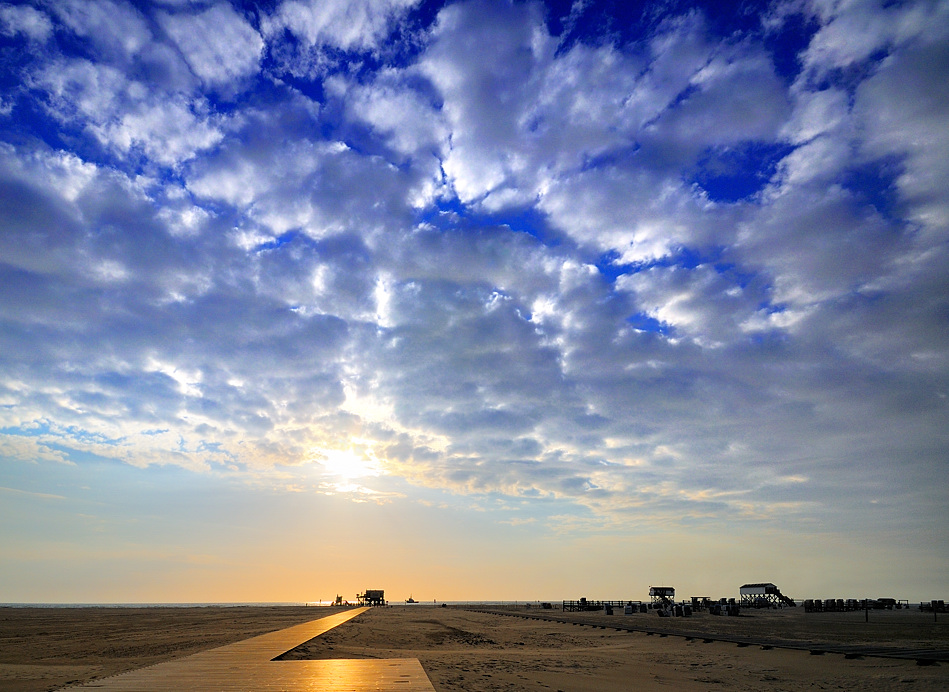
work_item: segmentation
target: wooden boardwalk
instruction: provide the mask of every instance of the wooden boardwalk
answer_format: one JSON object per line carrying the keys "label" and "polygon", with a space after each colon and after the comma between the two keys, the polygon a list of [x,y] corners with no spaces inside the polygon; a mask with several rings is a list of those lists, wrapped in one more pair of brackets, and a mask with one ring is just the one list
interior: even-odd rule
{"label": "wooden boardwalk", "polygon": [[175,660],[93,682],[74,689],[95,689],[113,692],[168,692],[185,690],[223,692],[281,691],[336,692],[387,691],[435,692],[418,659],[357,659],[274,661],[275,657],[361,614],[368,608],[356,608],[316,620]]}

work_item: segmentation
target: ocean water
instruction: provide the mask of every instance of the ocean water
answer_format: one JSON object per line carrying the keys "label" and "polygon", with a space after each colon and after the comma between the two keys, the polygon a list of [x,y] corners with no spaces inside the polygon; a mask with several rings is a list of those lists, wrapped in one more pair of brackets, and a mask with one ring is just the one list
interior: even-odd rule
{"label": "ocean water", "polygon": [[329,602],[318,603],[314,602],[309,603],[299,602],[272,602],[216,603],[212,602],[202,603],[190,603],[185,602],[181,603],[0,603],[0,607],[64,608],[90,608],[99,607],[122,608],[132,608],[155,607],[159,608],[210,607],[243,607],[304,606],[329,605]]}
{"label": "ocean water", "polygon": [[[308,602],[192,602],[168,603],[0,603],[0,607],[63,608],[94,608],[98,607],[121,608],[141,608],[145,607],[166,608],[223,607],[269,607],[292,606],[300,607],[305,606],[317,607],[334,605],[332,601],[312,601]],[[437,606],[444,604],[451,606],[503,606],[530,605],[539,607],[542,601],[536,600],[476,600],[422,601],[407,605],[404,600],[389,600],[388,605]],[[548,602],[560,605],[561,600],[552,600]]]}

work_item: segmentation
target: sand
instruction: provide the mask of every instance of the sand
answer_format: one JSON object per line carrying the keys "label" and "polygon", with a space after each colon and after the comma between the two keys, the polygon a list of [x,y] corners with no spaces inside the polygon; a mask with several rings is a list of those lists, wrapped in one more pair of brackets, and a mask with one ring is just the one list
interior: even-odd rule
{"label": "sand", "polygon": [[322,617],[339,609],[303,607],[49,608],[0,607],[0,692],[53,690],[173,659]]}
{"label": "sand", "polygon": [[[616,631],[611,625],[627,623],[716,634],[739,634],[813,642],[831,642],[949,649],[949,622],[932,623],[932,615],[911,611],[872,611],[866,624],[863,613],[805,614],[801,610],[753,611],[734,619],[701,614],[689,619],[659,618],[655,615],[572,615],[572,619],[585,625],[541,621],[452,608],[401,606],[374,609],[284,655],[289,659],[418,657],[437,690],[495,691],[500,690],[812,690],[949,690],[949,663],[920,667],[913,661],[872,658],[852,660],[836,654],[814,656],[805,651],[769,650],[732,644]],[[0,690],[53,690],[73,681],[83,681],[169,659],[329,614],[329,608],[0,609]],[[540,615],[540,611],[520,609],[519,613]]]}

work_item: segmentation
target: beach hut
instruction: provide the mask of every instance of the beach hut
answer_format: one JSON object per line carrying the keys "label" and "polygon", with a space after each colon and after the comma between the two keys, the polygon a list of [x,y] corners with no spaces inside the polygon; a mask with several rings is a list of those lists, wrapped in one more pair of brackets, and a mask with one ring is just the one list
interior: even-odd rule
{"label": "beach hut", "polygon": [[783,595],[776,585],[772,583],[753,583],[740,586],[740,605],[745,607],[766,608],[788,606],[794,607],[796,604],[793,600]]}
{"label": "beach hut", "polygon": [[675,597],[675,588],[667,586],[650,586],[649,593],[653,607],[663,609],[672,605]]}
{"label": "beach hut", "polygon": [[384,590],[374,590],[366,589],[363,594],[357,594],[357,600],[360,605],[367,606],[381,606],[385,605]]}

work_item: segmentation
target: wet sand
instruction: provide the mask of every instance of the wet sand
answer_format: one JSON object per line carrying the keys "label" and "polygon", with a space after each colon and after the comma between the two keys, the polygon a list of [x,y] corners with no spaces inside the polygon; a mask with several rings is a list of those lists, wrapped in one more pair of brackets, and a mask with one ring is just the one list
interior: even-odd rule
{"label": "wet sand", "polygon": [[[289,659],[362,658],[419,658],[436,690],[494,691],[499,690],[803,690],[826,689],[865,690],[949,690],[949,664],[918,666],[912,661],[872,658],[852,660],[836,654],[814,656],[805,651],[773,650],[617,631],[610,625],[633,624],[716,634],[737,634],[815,642],[949,649],[949,622],[932,623],[932,615],[911,611],[870,611],[870,623],[864,623],[864,613],[804,614],[801,610],[753,611],[736,619],[699,614],[689,619],[658,618],[655,614],[621,615],[576,614],[571,617],[587,626],[518,618],[454,608],[403,605],[369,610],[355,619],[284,654]],[[170,659],[331,614],[328,608],[247,608],[188,608],[0,609],[0,690],[50,690]],[[560,612],[519,609],[520,614],[555,614]]]}

